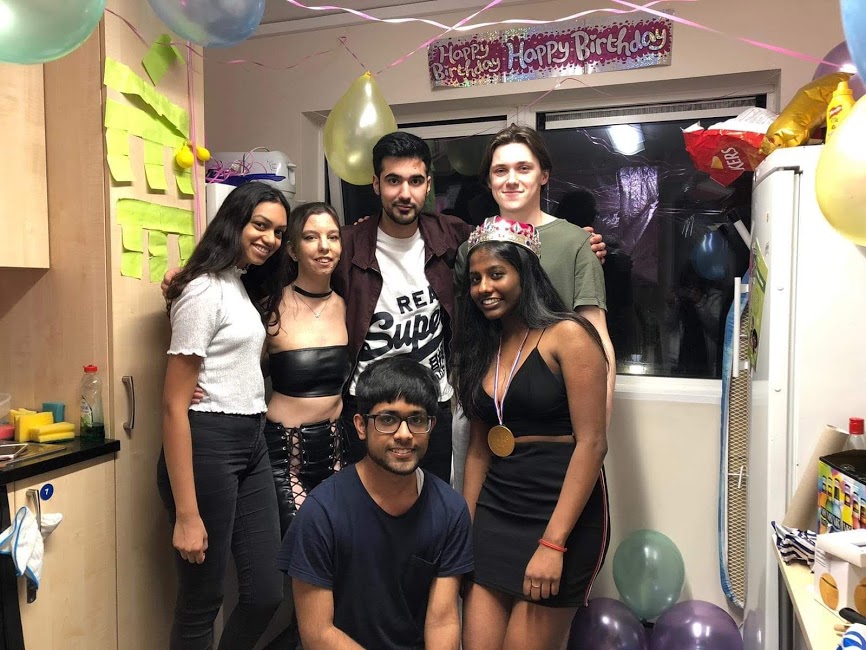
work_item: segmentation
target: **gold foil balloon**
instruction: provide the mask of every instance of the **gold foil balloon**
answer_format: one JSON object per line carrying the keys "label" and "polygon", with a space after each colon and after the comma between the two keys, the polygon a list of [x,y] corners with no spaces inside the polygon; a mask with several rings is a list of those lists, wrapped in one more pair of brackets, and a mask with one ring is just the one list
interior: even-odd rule
{"label": "gold foil balloon", "polygon": [[359,77],[337,102],[327,118],[324,129],[324,144],[325,154],[329,165],[342,180],[357,185],[367,185],[372,183],[373,175],[372,148],[381,137],[397,130],[397,125],[393,114],[377,85],[371,73],[367,72]]}
{"label": "gold foil balloon", "polygon": [[859,245],[866,246],[866,145],[866,97],[858,101],[825,146],[820,156],[816,173],[816,192],[819,205],[827,221],[846,238]]}

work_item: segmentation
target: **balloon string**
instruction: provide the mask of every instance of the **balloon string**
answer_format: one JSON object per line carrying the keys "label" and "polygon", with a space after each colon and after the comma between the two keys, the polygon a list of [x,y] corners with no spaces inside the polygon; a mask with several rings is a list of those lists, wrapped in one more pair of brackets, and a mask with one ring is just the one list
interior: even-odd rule
{"label": "balloon string", "polygon": [[351,54],[362,67],[365,71],[370,70],[347,45],[347,36],[343,36],[339,38],[340,44]]}
{"label": "balloon string", "polygon": [[377,75],[392,67],[394,67],[402,63],[422,48],[426,47],[435,41],[441,38],[453,30],[459,29],[463,24],[490,8],[500,4],[502,0],[491,0],[485,7],[465,18],[438,35],[427,40],[411,51],[407,54],[399,58],[378,72]]}
{"label": "balloon string", "polygon": [[[191,58],[189,55],[186,62],[187,72],[187,86],[190,115],[190,136],[193,159],[192,171],[193,181],[193,207],[196,241],[200,240],[204,227],[201,208],[201,194],[199,190],[197,155],[196,147],[198,146],[196,116],[194,96],[194,87]],[[194,49],[190,41],[186,41],[186,50],[193,53]],[[205,146],[203,142],[201,146]]]}

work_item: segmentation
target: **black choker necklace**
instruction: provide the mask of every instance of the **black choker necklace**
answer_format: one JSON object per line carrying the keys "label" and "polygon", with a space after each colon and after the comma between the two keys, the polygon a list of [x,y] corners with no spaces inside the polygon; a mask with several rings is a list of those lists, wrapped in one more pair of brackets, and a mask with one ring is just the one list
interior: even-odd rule
{"label": "black choker necklace", "polygon": [[294,291],[303,296],[313,299],[320,299],[329,297],[333,293],[332,289],[322,293],[316,293],[307,291],[294,284],[293,283],[292,287]]}

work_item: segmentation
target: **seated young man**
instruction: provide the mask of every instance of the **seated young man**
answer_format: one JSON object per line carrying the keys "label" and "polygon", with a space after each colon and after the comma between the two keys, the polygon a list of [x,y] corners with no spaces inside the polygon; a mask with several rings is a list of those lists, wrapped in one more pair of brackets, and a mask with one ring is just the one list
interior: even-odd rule
{"label": "seated young man", "polygon": [[358,414],[354,415],[354,425],[367,450],[363,459],[325,480],[307,496],[286,536],[277,560],[278,567],[292,577],[294,599],[304,650],[339,650],[343,648],[457,650],[460,644],[458,591],[461,575],[472,571],[471,524],[466,502],[442,480],[418,467],[427,449],[438,406],[439,384],[430,370],[404,355],[371,364],[359,377],[356,394]]}

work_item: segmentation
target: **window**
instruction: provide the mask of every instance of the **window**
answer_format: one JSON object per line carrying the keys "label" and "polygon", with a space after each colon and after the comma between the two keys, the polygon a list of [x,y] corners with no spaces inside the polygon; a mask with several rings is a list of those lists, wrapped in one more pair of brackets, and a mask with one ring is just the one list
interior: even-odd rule
{"label": "window", "polygon": [[745,174],[729,187],[721,186],[694,168],[684,146],[681,130],[699,120],[704,127],[740,113],[748,106],[763,105],[764,97],[740,99],[538,115],[538,127],[551,152],[554,168],[546,195],[546,211],[582,226],[591,226],[603,235],[609,251],[604,268],[608,306],[608,328],[617,354],[617,373],[669,377],[720,379],[725,320],[733,297],[733,278],[747,270],[749,251],[734,223],[750,228],[752,173]]}

